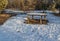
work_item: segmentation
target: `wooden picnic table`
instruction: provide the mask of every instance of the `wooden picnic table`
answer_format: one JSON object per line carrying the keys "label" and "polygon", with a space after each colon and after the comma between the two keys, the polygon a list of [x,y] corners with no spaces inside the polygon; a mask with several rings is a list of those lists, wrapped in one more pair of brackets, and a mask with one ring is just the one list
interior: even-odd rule
{"label": "wooden picnic table", "polygon": [[[39,21],[40,19],[39,23],[42,24],[44,22],[41,20],[44,18],[45,21],[46,19],[47,14],[43,13],[27,13],[28,24],[29,22],[30,24],[30,20],[34,19],[33,17],[36,16],[40,16],[40,18]],[[28,16],[32,16],[32,19],[30,19],[30,17]],[[43,17],[43,18],[42,18],[42,17]]]}

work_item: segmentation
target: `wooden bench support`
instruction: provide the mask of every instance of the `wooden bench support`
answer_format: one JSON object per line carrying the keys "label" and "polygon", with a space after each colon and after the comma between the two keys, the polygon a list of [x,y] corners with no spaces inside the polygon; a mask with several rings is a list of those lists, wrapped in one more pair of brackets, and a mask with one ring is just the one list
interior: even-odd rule
{"label": "wooden bench support", "polygon": [[42,15],[40,19],[40,24],[42,24]]}
{"label": "wooden bench support", "polygon": [[[40,24],[47,23],[47,22],[46,19],[47,21],[46,16],[47,16],[44,12],[43,14],[41,13],[42,14],[38,13],[39,14],[34,13],[30,14],[32,13],[28,13],[27,19],[29,20],[27,22],[28,24],[33,23],[39,23]],[[40,16],[40,18],[41,19],[37,20],[33,18],[35,16]],[[32,16],[32,18],[31,20],[29,16]]]}

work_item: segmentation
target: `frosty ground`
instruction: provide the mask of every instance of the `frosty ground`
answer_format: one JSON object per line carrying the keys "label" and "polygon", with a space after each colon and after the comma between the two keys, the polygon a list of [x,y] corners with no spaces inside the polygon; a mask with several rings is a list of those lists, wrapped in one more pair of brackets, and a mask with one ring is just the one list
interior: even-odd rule
{"label": "frosty ground", "polygon": [[25,24],[24,21],[24,17],[25,19],[27,15],[23,14],[21,14],[23,15],[19,14],[16,16],[14,16],[8,19],[4,24],[0,26],[0,41],[60,41],[60,17],[54,16],[54,14],[49,13],[45,13],[47,14],[47,18],[49,22],[47,25],[42,24],[44,25],[36,24]]}

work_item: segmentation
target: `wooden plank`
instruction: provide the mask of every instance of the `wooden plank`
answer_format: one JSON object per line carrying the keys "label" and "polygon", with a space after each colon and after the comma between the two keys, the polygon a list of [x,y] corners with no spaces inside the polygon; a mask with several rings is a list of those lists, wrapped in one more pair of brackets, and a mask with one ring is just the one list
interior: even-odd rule
{"label": "wooden plank", "polygon": [[37,16],[48,16],[44,13],[27,13],[27,15],[29,15],[32,16],[30,15]]}

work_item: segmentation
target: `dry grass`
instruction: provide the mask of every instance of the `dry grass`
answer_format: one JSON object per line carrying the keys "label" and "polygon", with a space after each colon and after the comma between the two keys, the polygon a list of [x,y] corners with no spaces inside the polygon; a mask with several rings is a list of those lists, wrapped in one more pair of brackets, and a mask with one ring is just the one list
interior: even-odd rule
{"label": "dry grass", "polygon": [[0,14],[0,25],[2,25],[7,19],[11,17],[11,15],[9,14]]}

